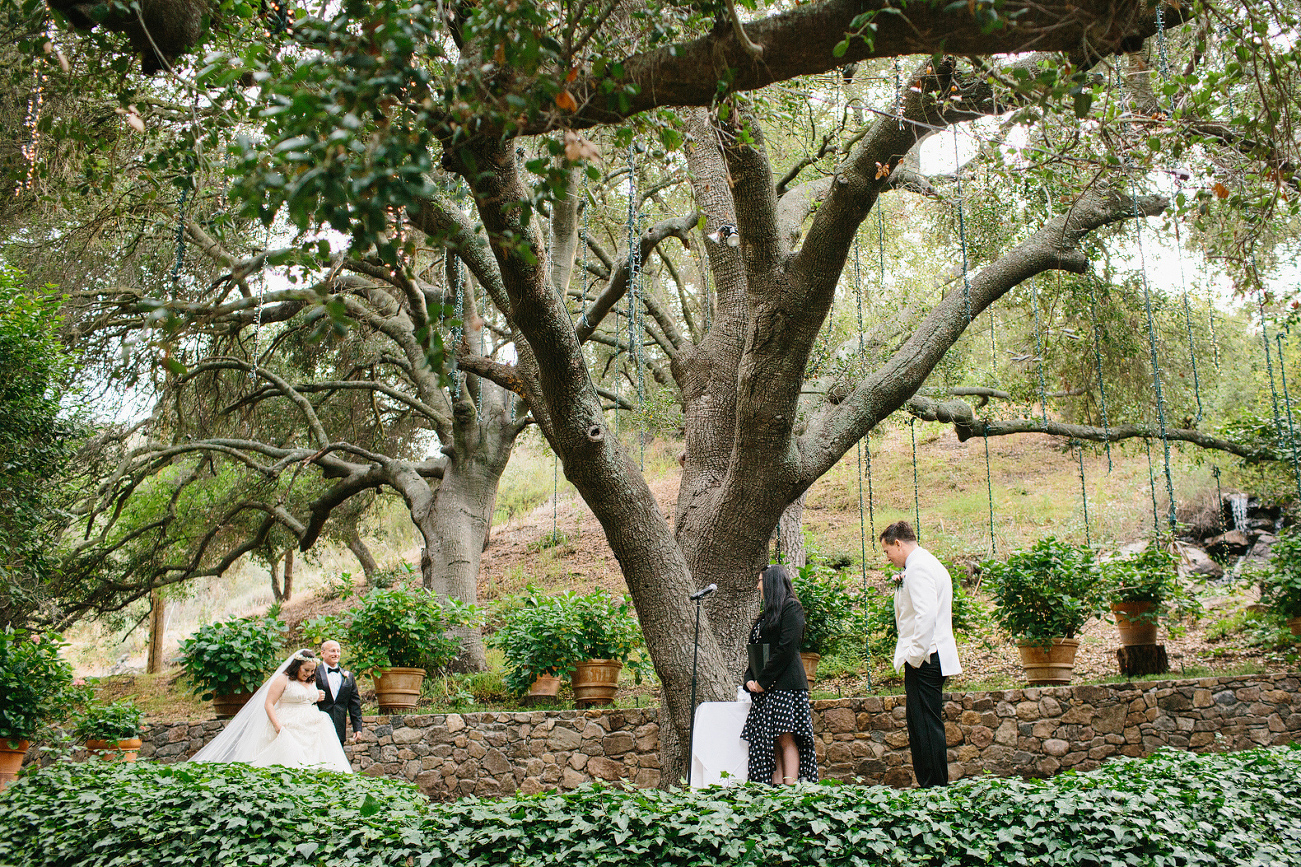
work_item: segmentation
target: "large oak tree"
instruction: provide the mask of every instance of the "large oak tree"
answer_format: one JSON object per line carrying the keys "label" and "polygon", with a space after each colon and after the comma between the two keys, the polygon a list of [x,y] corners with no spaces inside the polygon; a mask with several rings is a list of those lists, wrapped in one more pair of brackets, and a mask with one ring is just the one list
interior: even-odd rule
{"label": "large oak tree", "polygon": [[[304,232],[328,225],[351,236],[353,269],[370,268],[435,369],[443,362],[428,334],[429,291],[409,271],[414,241],[398,225],[413,226],[469,269],[502,316],[501,331],[517,348],[513,365],[457,346],[457,366],[518,395],[603,527],[630,589],[664,691],[666,780],[677,776],[688,722],[694,616],[686,597],[697,585],[718,584],[700,647],[701,695],[727,698],[755,607],[753,584],[782,513],[876,426],[899,409],[955,423],[964,435],[1038,430],[1103,440],[1144,434],[1196,441],[1205,434],[1159,426],[1069,429],[1031,419],[993,424],[967,406],[916,394],[977,318],[1024,281],[1050,270],[1085,273],[1090,233],[1166,211],[1171,200],[1149,188],[1147,167],[1165,142],[1176,156],[1192,146],[1235,154],[1249,169],[1239,200],[1285,211],[1295,188],[1288,71],[1283,50],[1253,29],[1259,19],[1290,34],[1296,23],[1281,14],[1095,0],[1060,2],[889,3],[849,0],[757,7],[739,15],[732,3],[566,4],[490,0],[436,7],[393,1],[343,3],[327,20],[304,14],[267,39],[289,45],[282,56],[261,49],[209,54],[193,81],[213,92],[235,83],[257,83],[256,95],[226,89],[224,98],[248,107],[259,134],[241,140],[238,195],[252,216],[282,212]],[[624,145],[637,127],[656,131],[667,145],[683,140],[695,211],[659,237],[700,226],[713,289],[703,300],[712,324],[702,335],[657,339],[680,397],[687,443],[676,515],[664,517],[630,454],[611,429],[589,346],[595,328],[629,288],[639,254],[591,298],[583,282],[581,317],[567,297],[580,233],[577,173],[609,138]],[[835,366],[809,388],[809,363],[861,228],[885,195],[934,191],[942,179],[921,177],[915,156],[927,137],[985,118],[1033,127],[1081,119],[1088,141],[1024,151],[1028,167],[1041,160],[1067,201],[962,280],[890,340],[879,361]],[[908,58],[896,90],[837,139],[828,160],[808,162],[790,174],[774,169],[760,103],[766,88],[878,59]],[[1258,65],[1251,107],[1226,122],[1214,94],[1246,80],[1241,62],[1203,76],[1211,37],[1221,25]],[[377,289],[344,281],[326,259],[316,294],[365,322],[354,299]],[[302,457],[343,478],[377,471],[386,457],[352,452],[347,469],[319,435],[319,452]],[[1177,34],[1188,66],[1179,79],[1150,87],[1151,68]],[[473,200],[470,210],[451,207],[444,196],[447,175],[459,177]],[[740,244],[728,244],[723,227],[735,227]]]}

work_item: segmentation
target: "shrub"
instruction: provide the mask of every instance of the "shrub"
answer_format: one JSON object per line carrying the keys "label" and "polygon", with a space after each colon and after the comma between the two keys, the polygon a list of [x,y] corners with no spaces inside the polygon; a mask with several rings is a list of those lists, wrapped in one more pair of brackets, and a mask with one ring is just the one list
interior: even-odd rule
{"label": "shrub", "polygon": [[792,570],[792,584],[805,615],[805,629],[800,651],[822,655],[829,654],[854,634],[857,623],[855,597],[846,580],[835,571],[823,565],[808,564],[796,570]]}
{"label": "shrub", "polygon": [[1027,550],[1014,553],[1004,562],[989,560],[981,564],[987,586],[994,598],[996,606],[993,616],[1000,626],[1015,639],[1046,644],[1055,638],[1073,638],[1086,622],[1101,613],[1105,597],[1105,588],[1096,559],[1089,547],[1069,545],[1047,536]]}
{"label": "shrub", "polygon": [[45,635],[6,627],[0,634],[0,741],[11,743],[35,737],[44,723],[51,721],[63,711],[68,690],[73,680],[71,668],[60,655],[61,641],[55,634]]}
{"label": "shrub", "polygon": [[1289,530],[1272,548],[1270,568],[1261,578],[1261,601],[1286,619],[1301,617],[1301,534]]}
{"label": "shrub", "polygon": [[142,712],[128,699],[110,704],[93,703],[74,715],[74,735],[81,741],[93,740],[114,741],[136,738],[140,736],[142,727]]}
{"label": "shrub", "polygon": [[1108,589],[1109,602],[1113,604],[1143,602],[1155,603],[1154,613],[1137,618],[1166,616],[1172,612],[1181,617],[1200,611],[1200,604],[1179,580],[1177,558],[1162,547],[1161,540],[1153,540],[1144,550],[1136,554],[1103,561],[1101,567]]}
{"label": "shrub", "polygon": [[569,543],[570,539],[569,535],[559,529],[545,534],[538,540],[528,543],[527,550],[531,553],[538,553],[551,548],[563,546]]}
{"label": "shrub", "polygon": [[579,632],[572,594],[538,596],[535,588],[529,587],[530,594],[503,602],[496,608],[502,624],[487,641],[502,651],[506,668],[504,679],[507,687],[517,695],[526,692],[540,675],[560,676],[571,670],[575,662],[585,658],[579,642]]}
{"label": "shrub", "polygon": [[640,683],[641,661],[637,653],[642,644],[642,635],[630,601],[627,597],[615,598],[602,588],[591,593],[569,597],[569,603],[573,606],[575,623],[577,627],[577,648],[580,661],[588,659],[607,659],[618,660],[633,670]]}
{"label": "shrub", "polygon": [[242,618],[202,626],[181,643],[182,663],[195,693],[207,700],[215,696],[254,692],[277,666],[283,653],[281,643],[286,624],[274,618]]}
{"label": "shrub", "polygon": [[770,865],[845,867],[849,865],[1094,865],[1301,865],[1301,750],[1289,747],[1204,755],[1164,751],[1149,759],[1119,759],[1090,774],[1068,772],[1046,781],[979,776],[925,791],[842,785],[625,791],[593,784],[570,792],[429,804],[412,784],[287,768],[257,769],[242,765],[58,763],[29,776],[0,794],[0,862],[24,867],[236,864],[289,865],[483,865],[613,867],[651,864]]}
{"label": "shrub", "polygon": [[440,600],[436,595],[422,588],[413,588],[399,583],[392,586],[373,589],[364,595],[357,606],[341,614],[318,617],[304,624],[304,636],[314,644],[329,639],[338,640],[346,646],[352,666],[360,672],[396,667],[421,668],[431,672],[444,668],[456,659],[460,650],[460,639],[450,631],[462,627],[469,628],[479,625],[480,615],[478,607],[450,599]]}
{"label": "shrub", "polygon": [[[873,651],[891,655],[898,638],[893,605],[893,593],[869,587],[865,601],[864,623],[872,640]],[[982,632],[988,625],[990,615],[986,606],[975,596],[967,592],[958,576],[965,574],[950,562],[940,559],[952,578],[952,627],[955,635],[969,635]]]}

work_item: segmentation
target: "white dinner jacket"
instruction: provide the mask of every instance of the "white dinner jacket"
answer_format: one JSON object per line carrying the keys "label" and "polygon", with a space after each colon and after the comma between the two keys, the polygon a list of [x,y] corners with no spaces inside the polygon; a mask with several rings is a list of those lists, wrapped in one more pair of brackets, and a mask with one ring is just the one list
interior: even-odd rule
{"label": "white dinner jacket", "polygon": [[894,601],[895,617],[899,635],[893,662],[896,671],[902,671],[905,661],[917,668],[934,652],[938,651],[942,676],[952,676],[961,672],[952,626],[952,583],[949,573],[935,556],[919,545],[906,558],[902,582],[895,592]]}

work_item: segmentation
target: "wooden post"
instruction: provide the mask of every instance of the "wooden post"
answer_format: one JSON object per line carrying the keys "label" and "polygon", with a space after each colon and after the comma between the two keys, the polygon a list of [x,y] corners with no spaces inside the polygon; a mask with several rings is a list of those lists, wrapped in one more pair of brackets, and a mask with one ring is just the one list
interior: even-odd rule
{"label": "wooden post", "polygon": [[158,589],[152,589],[150,596],[151,605],[148,656],[146,672],[150,674],[157,674],[163,671],[163,649],[165,618],[166,608],[164,599]]}

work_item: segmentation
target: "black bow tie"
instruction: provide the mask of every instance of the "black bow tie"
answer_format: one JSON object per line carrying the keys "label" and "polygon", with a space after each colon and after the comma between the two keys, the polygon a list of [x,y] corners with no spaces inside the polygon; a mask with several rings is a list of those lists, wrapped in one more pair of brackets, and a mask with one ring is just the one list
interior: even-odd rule
{"label": "black bow tie", "polygon": [[341,669],[337,668],[333,668],[327,667],[327,673],[339,673]]}

